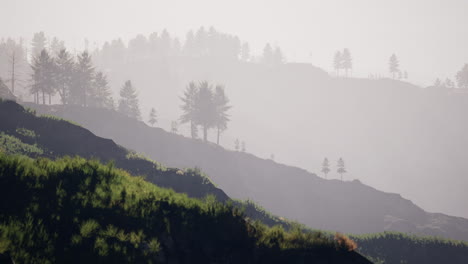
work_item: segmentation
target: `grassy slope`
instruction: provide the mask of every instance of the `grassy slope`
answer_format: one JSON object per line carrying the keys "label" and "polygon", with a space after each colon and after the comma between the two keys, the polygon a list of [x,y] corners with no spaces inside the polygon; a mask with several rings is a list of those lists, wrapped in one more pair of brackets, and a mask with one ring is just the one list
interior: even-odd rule
{"label": "grassy slope", "polygon": [[[451,241],[445,241],[441,244],[432,242],[441,240],[435,239],[426,239],[422,241],[417,238],[407,236],[400,233],[400,240],[405,242],[400,244],[393,244],[389,241],[395,239],[387,234],[372,235],[367,237],[363,236],[352,236],[358,241],[359,250],[376,260],[381,259],[388,260],[384,263],[401,263],[394,259],[405,260],[414,260],[415,258],[426,263],[440,263],[436,261],[432,262],[433,258],[429,258],[418,253],[414,253],[428,248],[435,252],[443,253],[442,248],[451,252],[452,263],[464,263],[466,259],[468,247],[466,245],[458,246],[453,249],[452,246],[458,243]],[[43,122],[59,123],[62,125],[72,125],[76,130],[78,127],[65,121],[59,119],[48,117],[37,117],[13,103],[6,103],[4,102],[0,104],[0,118],[1,122],[0,127],[2,131],[6,131],[5,126],[5,120],[15,120],[15,126],[10,125],[8,132],[16,136],[4,135],[16,143],[11,145],[28,144],[23,142],[24,141],[33,145],[22,146],[21,148],[15,147],[14,150],[35,148],[42,152],[43,150],[36,146],[47,147],[44,151],[49,156],[53,150],[54,156],[58,156],[50,143],[45,144],[43,140],[38,140],[39,134],[47,135],[53,131],[61,131],[56,129],[40,130],[37,125],[30,124],[31,120],[39,119]],[[280,223],[287,227],[291,226],[285,222],[280,221],[262,208],[251,202],[242,202],[236,201],[245,207],[245,213],[251,218],[260,220],[265,223],[272,225]],[[141,164],[154,163],[134,155],[129,155],[127,151],[123,162],[115,162],[116,167],[126,168],[138,167],[136,164]],[[180,176],[177,169],[164,169],[159,165],[151,168],[145,173],[139,173],[139,175],[146,175],[151,174],[150,170],[156,170],[160,169],[168,172],[168,177],[175,181],[171,184],[179,183],[186,178],[176,178]],[[183,173],[192,177],[201,177],[196,170],[189,170]],[[76,155],[77,149],[73,148],[61,153],[68,155]],[[100,160],[109,161],[103,158],[104,153],[95,152],[93,158],[101,157]],[[18,116],[12,115],[12,111],[18,111],[25,115],[20,118]],[[40,156],[35,151],[26,153],[18,152],[32,156]],[[73,140],[73,133],[65,133],[70,138],[67,140]],[[415,251],[406,250],[410,244]],[[133,167],[126,164],[137,161]],[[35,129],[36,132],[24,128],[25,126],[29,128]],[[0,144],[3,138],[0,134]],[[97,138],[102,141],[106,141],[105,139]],[[59,140],[56,138],[48,141]],[[87,145],[82,142],[82,147]],[[87,155],[86,150],[82,154]],[[124,160],[131,158],[128,162]],[[2,149],[5,151],[5,144]],[[21,137],[23,141],[17,139]],[[93,138],[95,136],[90,133]],[[143,172],[140,168],[139,172]],[[331,233],[328,237],[332,237]],[[399,252],[395,254],[392,252]]]}
{"label": "grassy slope", "polygon": [[[0,102],[0,142],[4,142],[3,148],[9,148],[11,152],[17,153],[33,157],[44,157],[55,158],[65,156],[79,156],[87,158],[95,158],[103,162],[113,161],[117,167],[126,170],[132,174],[144,176],[145,179],[162,187],[171,188],[177,192],[186,193],[189,197],[203,198],[207,195],[214,195],[218,201],[224,202],[231,199],[211,182],[209,178],[197,169],[190,169],[180,170],[176,168],[166,168],[162,165],[121,147],[117,145],[111,140],[98,137],[78,125],[56,117],[47,115],[36,116],[34,112],[10,101]],[[240,201],[232,201],[237,205],[245,208],[246,214],[250,217],[272,226],[278,224],[285,226],[289,224],[268,213],[252,203]]]}
{"label": "grassy slope", "polygon": [[287,263],[369,263],[366,259],[348,249],[346,245],[330,239],[319,233],[304,233],[298,230],[287,232],[280,228],[269,228],[259,223],[249,223],[237,209],[208,198],[204,202],[154,185],[139,177],[132,177],[125,172],[114,168],[112,164],[105,166],[95,161],[90,161],[80,158],[68,158],[52,161],[41,158],[37,160],[22,157],[0,154],[0,201],[10,201],[0,203],[0,253],[7,254],[18,263]]}

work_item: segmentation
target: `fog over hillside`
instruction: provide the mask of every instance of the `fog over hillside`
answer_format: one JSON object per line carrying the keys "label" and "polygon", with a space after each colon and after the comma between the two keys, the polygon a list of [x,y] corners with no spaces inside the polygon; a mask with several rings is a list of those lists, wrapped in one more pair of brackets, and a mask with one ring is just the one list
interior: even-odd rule
{"label": "fog over hillside", "polygon": [[[468,35],[463,25],[468,22],[464,12],[468,7],[467,1],[370,1],[293,1],[287,4],[279,1],[240,1],[224,3],[217,1],[98,1],[18,1],[6,1],[2,10],[11,10],[0,17],[0,35],[7,44],[10,37],[26,50],[15,94],[25,101],[33,101],[30,91],[30,70],[27,64],[32,62],[31,42],[35,33],[45,31],[46,48],[51,47],[56,36],[73,55],[79,55],[87,48],[95,67],[107,76],[115,105],[119,104],[119,90],[129,79],[137,91],[143,120],[147,121],[150,109],[154,107],[158,116],[157,126],[169,131],[173,121],[181,121],[181,98],[190,81],[223,85],[232,107],[228,112],[231,120],[220,138],[220,146],[234,150],[236,138],[245,143],[246,151],[264,158],[274,158],[277,162],[297,166],[320,175],[322,161],[326,156],[332,164],[328,179],[339,179],[336,169],[336,161],[342,156],[348,169],[343,180],[357,179],[380,190],[398,193],[429,211],[468,217],[467,201],[468,169],[464,164],[468,145],[468,96],[459,84],[442,89],[443,84],[433,85],[436,78],[456,83],[456,75],[468,61]],[[353,65],[348,69],[334,69],[334,54],[350,50]],[[11,87],[7,53],[1,54],[0,77]],[[195,40],[208,39],[198,51],[186,51],[191,29]],[[267,42],[274,52],[279,48],[283,60],[268,62],[264,56]],[[389,73],[389,59],[393,53],[398,59],[398,71]],[[179,124],[177,132],[190,137],[190,125]],[[250,54],[242,59],[242,46],[249,43]],[[58,92],[49,99],[52,104],[62,103]],[[215,129],[210,129],[208,141],[216,142]]]}

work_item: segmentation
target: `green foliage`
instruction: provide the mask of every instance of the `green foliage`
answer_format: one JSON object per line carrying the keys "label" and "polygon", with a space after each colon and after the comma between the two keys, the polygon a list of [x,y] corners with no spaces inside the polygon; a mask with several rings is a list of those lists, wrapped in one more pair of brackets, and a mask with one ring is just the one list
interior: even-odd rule
{"label": "green foliage", "polygon": [[10,156],[0,153],[0,201],[12,201],[0,204],[0,253],[7,253],[18,263],[92,263],[105,262],[128,263],[150,263],[165,262],[170,259],[189,260],[196,263],[221,262],[246,263],[258,259],[260,263],[275,259],[296,256],[324,248],[339,255],[341,251],[336,249],[335,242],[317,233],[304,233],[298,229],[287,232],[280,226],[270,228],[258,222],[250,223],[236,206],[217,202],[213,196],[201,201],[154,185],[113,167],[113,164],[103,165],[96,161],[90,161],[80,158],[64,158],[53,161],[42,158],[34,160],[26,157]]}
{"label": "green foliage", "polygon": [[18,128],[16,129],[16,133],[17,133],[25,137],[28,137],[33,139],[36,138],[36,135],[34,131],[32,130],[31,130],[24,128]]}
{"label": "green foliage", "polygon": [[[31,156],[37,156],[43,154],[43,150],[41,149],[36,145],[32,145],[25,143],[24,143],[19,139],[13,136],[8,135],[2,132],[0,132],[0,151],[3,152],[10,154],[19,154]],[[27,134],[30,135],[34,135],[32,131],[32,134]]]}
{"label": "green foliage", "polygon": [[428,236],[427,237],[415,236],[397,232],[385,232],[365,235],[353,235],[349,236],[360,246],[358,248],[361,253],[367,256],[376,263],[384,263],[386,264],[401,263],[468,263],[468,242],[457,241]]}

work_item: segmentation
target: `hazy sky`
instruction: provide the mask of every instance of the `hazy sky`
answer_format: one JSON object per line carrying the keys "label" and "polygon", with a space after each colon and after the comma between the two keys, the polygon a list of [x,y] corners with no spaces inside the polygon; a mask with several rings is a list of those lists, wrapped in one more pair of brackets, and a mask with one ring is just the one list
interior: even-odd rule
{"label": "hazy sky", "polygon": [[92,47],[94,42],[101,44],[107,40],[122,37],[125,41],[140,33],[147,34],[167,28],[170,33],[174,33],[183,39],[188,29],[213,26],[221,31],[237,35],[243,40],[249,41],[254,51],[260,51],[267,41],[282,47],[289,61],[299,61],[310,62],[331,72],[333,53],[338,49],[349,47],[354,58],[354,76],[367,77],[370,73],[379,74],[387,74],[387,62],[390,55],[395,52],[400,58],[402,70],[407,70],[411,81],[420,84],[432,83],[435,77],[452,77],[468,59],[468,17],[468,1],[464,0],[329,0],[325,1],[301,0],[278,1],[272,0],[239,0],[235,1],[213,0],[182,1],[178,0],[79,0],[0,0],[2,7],[0,11],[0,37],[13,37],[26,36],[29,40],[33,33],[42,30],[49,36],[56,36],[66,41],[67,46],[82,49],[85,37],[89,39]]}

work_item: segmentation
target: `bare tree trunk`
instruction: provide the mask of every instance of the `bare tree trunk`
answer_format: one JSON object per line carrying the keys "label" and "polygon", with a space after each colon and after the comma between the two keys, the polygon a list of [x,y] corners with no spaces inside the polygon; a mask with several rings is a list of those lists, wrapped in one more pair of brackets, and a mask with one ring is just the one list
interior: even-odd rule
{"label": "bare tree trunk", "polygon": [[46,104],[45,97],[45,93],[46,92],[42,91],[42,96],[43,104],[45,105]]}
{"label": "bare tree trunk", "polygon": [[217,145],[219,145],[220,131],[219,126],[217,129]]}

